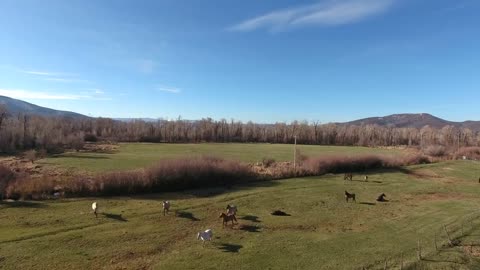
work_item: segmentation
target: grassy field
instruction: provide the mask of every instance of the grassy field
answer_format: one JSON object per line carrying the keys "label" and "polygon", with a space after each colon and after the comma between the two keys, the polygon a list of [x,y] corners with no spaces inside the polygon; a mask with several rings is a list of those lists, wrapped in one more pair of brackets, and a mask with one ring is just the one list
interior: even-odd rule
{"label": "grassy field", "polygon": [[[199,155],[211,155],[220,157],[248,162],[260,162],[264,157],[273,158],[278,161],[285,161],[292,160],[293,156],[293,145],[273,144],[159,144],[136,143],[132,144],[120,144],[118,150],[113,153],[72,152],[38,161],[39,164],[43,164],[54,165],[95,172],[135,169],[148,166],[162,159],[167,159]],[[296,148],[303,154],[309,156],[315,156],[339,154],[355,155],[358,154],[380,154],[393,155],[403,152],[400,150],[391,150],[375,148],[357,147],[327,146],[312,146],[300,145]]]}
{"label": "grassy field", "polygon": [[[458,161],[418,166],[398,171],[378,171],[370,174],[369,182],[356,181],[346,182],[338,175],[256,183],[227,190],[222,189],[194,190],[182,193],[170,193],[133,197],[96,198],[35,202],[0,203],[0,268],[5,269],[191,269],[339,269],[383,269],[386,257],[390,269],[398,269],[402,253],[405,263],[415,260],[417,241],[421,239],[425,259],[417,269],[479,269],[480,265],[478,258],[464,255],[462,247],[452,248],[445,247],[438,253],[434,253],[433,240],[436,233],[440,241],[446,241],[441,229],[444,224],[452,228],[467,215],[478,213],[480,205],[479,163]],[[228,203],[235,203],[239,209],[239,224],[231,228],[223,228],[218,216]],[[204,246],[196,238],[196,232],[211,227],[214,232],[214,240]],[[477,241],[475,235],[480,234],[480,220],[476,219],[465,228],[471,235],[469,241]],[[165,217],[161,213],[161,200],[171,200],[173,213]],[[357,194],[357,203],[346,203],[343,196],[344,189]],[[97,220],[90,211],[92,201],[98,201],[102,213]],[[379,203],[374,200],[381,193],[386,193],[390,202]],[[278,217],[269,214],[279,208],[292,216]],[[152,147],[148,145],[135,145],[134,147]],[[360,175],[353,178],[360,181]]]}

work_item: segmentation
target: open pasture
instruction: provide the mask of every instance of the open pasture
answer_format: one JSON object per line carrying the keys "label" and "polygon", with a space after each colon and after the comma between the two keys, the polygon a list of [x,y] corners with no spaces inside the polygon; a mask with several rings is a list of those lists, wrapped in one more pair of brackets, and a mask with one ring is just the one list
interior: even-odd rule
{"label": "open pasture", "polygon": [[[383,269],[385,258],[389,259],[390,269],[399,269],[399,258],[403,253],[405,264],[415,260],[417,241],[424,243],[425,260],[422,264],[423,269],[479,269],[478,257],[466,256],[460,250],[446,249],[440,254],[432,254],[433,243],[429,242],[444,224],[452,224],[473,213],[477,213],[480,206],[480,185],[475,177],[480,163],[457,161],[430,165],[416,166],[397,171],[380,171],[369,173],[369,182],[363,182],[362,175],[354,175],[354,181],[343,181],[343,175],[332,175],[256,183],[227,190],[221,188],[130,197],[68,199],[55,201],[2,203],[0,207],[0,268],[7,269],[141,269],[145,268],[162,269],[310,269]],[[238,226],[223,228],[219,216],[229,202],[238,206]],[[196,233],[207,228],[214,229],[213,241],[204,245],[196,238]],[[163,217],[162,200],[171,200],[171,214]],[[344,190],[356,194],[357,203],[345,203]],[[92,201],[98,201],[100,208],[99,218],[95,218],[91,210]],[[271,212],[278,209],[291,215],[285,217],[271,216]],[[380,193],[385,193],[389,201],[384,203],[375,202]],[[470,233],[480,233],[477,222],[470,226]]]}
{"label": "open pasture", "polygon": [[[279,144],[240,144],[230,143],[222,144],[218,143],[196,144],[161,144],[139,143],[127,143],[123,144],[119,144],[118,149],[112,152],[71,152],[38,161],[41,164],[72,168],[92,172],[113,171],[135,169],[149,166],[162,159],[167,159],[205,155],[209,155],[246,162],[260,162],[264,158],[272,158],[278,161],[291,161],[293,158],[293,145]],[[404,152],[401,150],[395,150],[361,147],[298,145],[297,150],[302,154],[308,156],[335,155],[377,154],[394,155]]]}

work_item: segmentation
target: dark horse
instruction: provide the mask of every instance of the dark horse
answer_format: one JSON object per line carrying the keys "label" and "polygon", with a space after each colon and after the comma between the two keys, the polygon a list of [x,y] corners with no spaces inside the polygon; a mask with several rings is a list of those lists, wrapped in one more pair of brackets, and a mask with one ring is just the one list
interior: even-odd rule
{"label": "dark horse", "polygon": [[353,193],[348,193],[346,190],[345,192],[345,196],[347,204],[349,201],[349,199],[352,199],[355,203],[356,201],[356,195]]}
{"label": "dark horse", "polygon": [[232,225],[233,228],[234,222],[234,221],[237,222],[237,220],[235,216],[236,215],[228,215],[224,213],[222,213],[219,218],[222,218],[223,220],[222,226],[225,227],[226,224],[231,221]]}
{"label": "dark horse", "polygon": [[377,199],[378,202],[386,202],[387,200],[385,198],[386,196],[383,192]]}
{"label": "dark horse", "polygon": [[352,181],[353,179],[353,174],[349,173],[346,173],[344,176],[344,180],[348,180]]}

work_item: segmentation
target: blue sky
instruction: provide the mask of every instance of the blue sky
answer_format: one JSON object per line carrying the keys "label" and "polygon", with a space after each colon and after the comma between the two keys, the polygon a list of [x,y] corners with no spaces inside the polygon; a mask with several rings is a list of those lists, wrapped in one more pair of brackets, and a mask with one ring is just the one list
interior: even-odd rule
{"label": "blue sky", "polygon": [[239,1],[211,0],[104,1],[88,0],[1,0],[0,5],[0,94],[57,109],[70,110],[94,116],[117,117],[153,117],[195,119],[206,117],[262,122],[301,120],[344,121],[365,117],[410,112],[427,112],[451,120],[480,119],[480,16],[480,0],[323,0],[317,1],[295,0],[247,0]]}

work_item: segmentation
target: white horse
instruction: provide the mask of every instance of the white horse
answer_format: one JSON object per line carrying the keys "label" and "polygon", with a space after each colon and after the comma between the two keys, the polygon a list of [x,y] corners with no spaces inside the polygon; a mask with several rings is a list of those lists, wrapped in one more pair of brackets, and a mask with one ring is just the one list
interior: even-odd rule
{"label": "white horse", "polygon": [[202,232],[198,232],[197,236],[197,240],[202,240],[203,242],[203,246],[205,243],[205,241],[211,241],[211,240],[213,237],[213,231],[210,229],[208,229]]}
{"label": "white horse", "polygon": [[95,203],[92,203],[92,208],[93,212],[97,218],[98,216],[98,206],[97,202],[93,202]]}
{"label": "white horse", "polygon": [[162,203],[163,209],[163,215],[166,216],[164,215],[168,214],[170,207],[170,202],[168,201],[163,201],[163,205]]}

